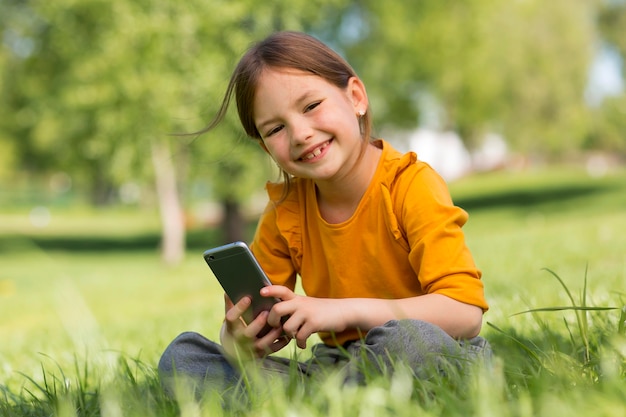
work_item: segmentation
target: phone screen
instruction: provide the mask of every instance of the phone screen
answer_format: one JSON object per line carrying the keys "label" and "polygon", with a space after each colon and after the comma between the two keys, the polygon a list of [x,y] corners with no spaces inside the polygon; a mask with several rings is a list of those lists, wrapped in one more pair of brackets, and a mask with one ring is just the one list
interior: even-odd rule
{"label": "phone screen", "polygon": [[247,310],[243,317],[245,322],[249,323],[262,311],[269,310],[279,300],[260,296],[259,292],[265,286],[271,285],[271,283],[246,244],[242,242],[236,242],[205,251],[203,255],[206,262],[230,299],[235,304],[245,296],[250,296],[252,300],[251,308]]}

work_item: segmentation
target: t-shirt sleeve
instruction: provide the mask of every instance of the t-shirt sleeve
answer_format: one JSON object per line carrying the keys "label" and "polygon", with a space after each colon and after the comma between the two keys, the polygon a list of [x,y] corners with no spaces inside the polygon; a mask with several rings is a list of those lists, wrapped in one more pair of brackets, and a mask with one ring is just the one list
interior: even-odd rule
{"label": "t-shirt sleeve", "polygon": [[421,287],[426,294],[433,293],[441,294],[465,303],[478,306],[486,311],[488,306],[484,296],[484,291],[481,275],[466,244],[462,227],[468,219],[468,214],[459,207],[454,206],[446,184],[442,178],[428,165],[419,162],[406,172],[396,189],[396,202],[400,205],[398,221],[402,224],[409,246],[409,260],[418,277]]}
{"label": "t-shirt sleeve", "polygon": [[280,232],[277,222],[278,210],[274,202],[270,201],[259,220],[253,240],[250,247],[261,266],[273,284],[286,286],[293,290],[295,287],[297,272],[291,257],[289,246]]}

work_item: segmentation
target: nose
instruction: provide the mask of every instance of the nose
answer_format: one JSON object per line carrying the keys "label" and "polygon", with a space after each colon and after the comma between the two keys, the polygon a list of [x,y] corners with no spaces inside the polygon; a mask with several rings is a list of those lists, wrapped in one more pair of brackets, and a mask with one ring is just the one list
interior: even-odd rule
{"label": "nose", "polygon": [[308,142],[313,136],[314,131],[309,121],[306,117],[300,117],[293,122],[290,131],[290,140],[293,145],[300,145]]}

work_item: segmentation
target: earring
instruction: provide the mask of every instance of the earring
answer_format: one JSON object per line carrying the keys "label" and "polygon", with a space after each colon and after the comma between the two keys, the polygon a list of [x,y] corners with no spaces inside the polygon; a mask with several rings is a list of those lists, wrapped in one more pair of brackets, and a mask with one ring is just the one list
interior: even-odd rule
{"label": "earring", "polygon": [[359,117],[363,117],[365,115],[366,111],[362,109],[359,109],[358,111],[358,115]]}

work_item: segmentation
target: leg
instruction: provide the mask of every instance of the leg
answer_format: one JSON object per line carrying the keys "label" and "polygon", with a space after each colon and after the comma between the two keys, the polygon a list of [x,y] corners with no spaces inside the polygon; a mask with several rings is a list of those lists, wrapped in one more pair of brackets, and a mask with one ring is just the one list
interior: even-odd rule
{"label": "leg", "polygon": [[185,384],[197,394],[216,391],[222,394],[226,393],[239,395],[244,392],[245,382],[252,378],[259,378],[263,380],[274,378],[286,379],[293,374],[292,367],[299,371],[302,365],[286,358],[276,357],[269,357],[254,363],[254,367],[246,368],[245,376],[227,360],[220,345],[197,333],[186,331],[173,340],[164,352],[159,362],[158,369],[163,386],[168,395],[174,396],[176,384]]}
{"label": "leg", "polygon": [[383,373],[392,371],[395,363],[401,362],[409,366],[418,378],[425,379],[434,374],[443,374],[451,365],[460,367],[481,357],[487,358],[491,352],[488,344],[484,339],[479,337],[466,341],[460,342],[454,339],[437,326],[423,321],[408,320],[394,320],[369,331],[364,341],[354,343],[348,348],[353,358],[351,362],[351,379],[362,382],[364,378],[363,373],[363,365],[368,370],[373,369]]}
{"label": "leg", "polygon": [[184,332],[171,342],[162,355],[158,365],[159,376],[167,393],[173,396],[176,380],[185,379],[189,383],[195,385],[196,389],[202,386],[222,392],[229,387],[238,385],[240,378],[239,373],[232,367],[223,354],[220,346],[197,333],[191,332]]}

